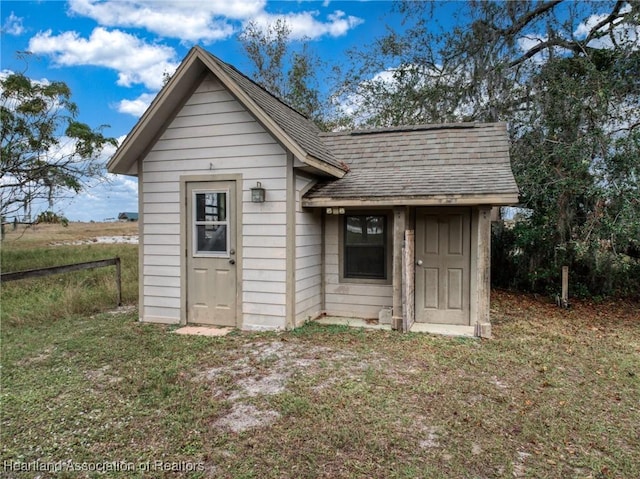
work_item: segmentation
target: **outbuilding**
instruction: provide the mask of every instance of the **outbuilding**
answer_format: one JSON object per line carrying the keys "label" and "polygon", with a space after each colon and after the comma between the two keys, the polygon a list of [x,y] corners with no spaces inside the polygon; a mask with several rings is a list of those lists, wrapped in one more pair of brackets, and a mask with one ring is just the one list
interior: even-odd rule
{"label": "outbuilding", "polygon": [[138,213],[136,212],[120,212],[118,215],[118,220],[121,221],[129,221],[133,222],[138,221]]}
{"label": "outbuilding", "polygon": [[229,65],[199,47],[193,48],[109,161],[109,172],[138,176],[140,245],[140,320],[150,322],[228,326],[249,330],[289,329],[321,316],[379,319],[390,315],[392,328],[489,336],[491,208],[517,203],[518,190],[510,166],[508,137],[505,123],[420,125],[327,133]]}

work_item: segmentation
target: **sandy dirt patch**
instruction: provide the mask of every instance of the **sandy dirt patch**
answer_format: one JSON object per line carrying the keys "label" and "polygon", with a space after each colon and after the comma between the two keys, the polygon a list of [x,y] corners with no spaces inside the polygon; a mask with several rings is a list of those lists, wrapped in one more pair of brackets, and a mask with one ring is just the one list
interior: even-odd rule
{"label": "sandy dirt patch", "polygon": [[[280,341],[262,343],[250,343],[243,346],[244,354],[239,358],[223,366],[205,369],[195,373],[191,380],[201,382],[211,382],[211,394],[217,398],[225,399],[233,405],[230,412],[217,420],[214,425],[235,432],[241,432],[249,429],[269,426],[279,418],[279,412],[268,409],[259,409],[254,406],[255,398],[271,396],[286,392],[288,384],[294,374],[315,375],[326,376],[326,380],[320,383],[320,390],[336,382],[360,376],[366,365],[354,354],[347,351],[318,346],[312,347]],[[337,366],[340,370],[340,374],[334,374]]]}
{"label": "sandy dirt patch", "polygon": [[52,246],[75,245],[102,244],[139,244],[139,235],[118,235],[116,236],[98,236],[90,238],[69,241],[55,242],[51,243]]}

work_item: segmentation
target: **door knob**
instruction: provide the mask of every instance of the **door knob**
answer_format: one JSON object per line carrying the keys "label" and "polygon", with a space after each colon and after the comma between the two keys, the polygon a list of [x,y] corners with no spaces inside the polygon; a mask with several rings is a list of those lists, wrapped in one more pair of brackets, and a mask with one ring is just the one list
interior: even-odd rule
{"label": "door knob", "polygon": [[229,263],[233,265],[234,263],[235,265],[235,261],[234,259],[230,259],[229,262]]}
{"label": "door knob", "polygon": [[419,259],[419,261],[418,259],[416,263],[418,266],[422,266],[423,262],[423,261]]}

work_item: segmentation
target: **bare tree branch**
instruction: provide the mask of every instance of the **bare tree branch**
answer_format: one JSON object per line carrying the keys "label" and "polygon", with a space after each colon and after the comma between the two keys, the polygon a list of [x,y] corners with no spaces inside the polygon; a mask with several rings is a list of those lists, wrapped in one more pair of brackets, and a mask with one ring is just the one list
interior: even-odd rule
{"label": "bare tree branch", "polygon": [[564,1],[565,0],[554,0],[544,3],[542,3],[535,9],[528,12],[519,19],[513,25],[506,29],[496,29],[504,36],[513,36],[519,32],[529,24],[547,12],[551,10]]}

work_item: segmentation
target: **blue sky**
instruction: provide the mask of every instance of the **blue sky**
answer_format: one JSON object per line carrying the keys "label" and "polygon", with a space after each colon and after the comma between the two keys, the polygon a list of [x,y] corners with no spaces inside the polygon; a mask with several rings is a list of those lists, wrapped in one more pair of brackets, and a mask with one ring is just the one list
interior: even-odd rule
{"label": "blue sky", "polygon": [[[79,120],[92,126],[109,125],[103,133],[120,139],[128,133],[161,86],[163,72],[172,72],[193,45],[198,44],[243,71],[251,69],[236,38],[237,34],[249,20],[265,25],[283,16],[289,25],[292,39],[307,37],[312,40],[314,49],[321,57],[336,61],[351,47],[365,45],[384,32],[386,23],[397,25],[398,18],[391,13],[393,3],[385,1],[360,2],[348,1],[324,1],[274,2],[263,0],[210,0],[206,1],[166,0],[133,0],[1,1],[1,24],[2,28],[1,71],[24,71],[31,79],[64,81],[71,88],[73,101],[79,106]],[[93,187],[76,197],[59,201],[54,209],[74,221],[98,221],[116,217],[120,211],[137,211],[137,183],[135,178],[109,175],[109,182]],[[34,54],[27,63],[16,57],[16,51],[30,51]]]}
{"label": "blue sky", "polygon": [[[250,66],[236,36],[250,20],[263,27],[283,17],[289,26],[292,40],[308,37],[317,55],[331,64],[340,63],[350,48],[368,46],[388,28],[402,28],[399,15],[393,12],[391,1],[335,1],[199,0],[80,0],[54,1],[0,1],[1,53],[0,74],[14,71],[25,72],[31,79],[64,81],[69,87],[80,112],[79,120],[95,128],[101,125],[110,125],[103,131],[106,135],[122,139],[129,132],[162,85],[163,73],[171,73],[193,45],[197,44],[249,74]],[[115,217],[121,211],[137,211],[137,179],[130,177],[109,175],[109,182],[94,187],[75,197],[59,201],[54,209],[74,221],[99,221]],[[567,35],[582,37],[606,15],[600,9],[607,10],[609,3],[593,2],[578,2],[572,5],[589,11],[584,22],[569,27]],[[465,6],[460,0],[436,4],[439,22],[445,26],[452,21],[451,14]],[[517,40],[522,49],[526,49],[545,39],[545,32],[534,32]],[[640,27],[634,26],[632,31],[619,24],[620,29],[637,42],[640,37]],[[30,51],[34,54],[27,63],[16,57],[16,51]],[[104,152],[104,162],[113,154],[113,150]],[[607,38],[593,40],[592,47],[597,42],[606,42]],[[33,211],[47,209],[45,204]]]}

